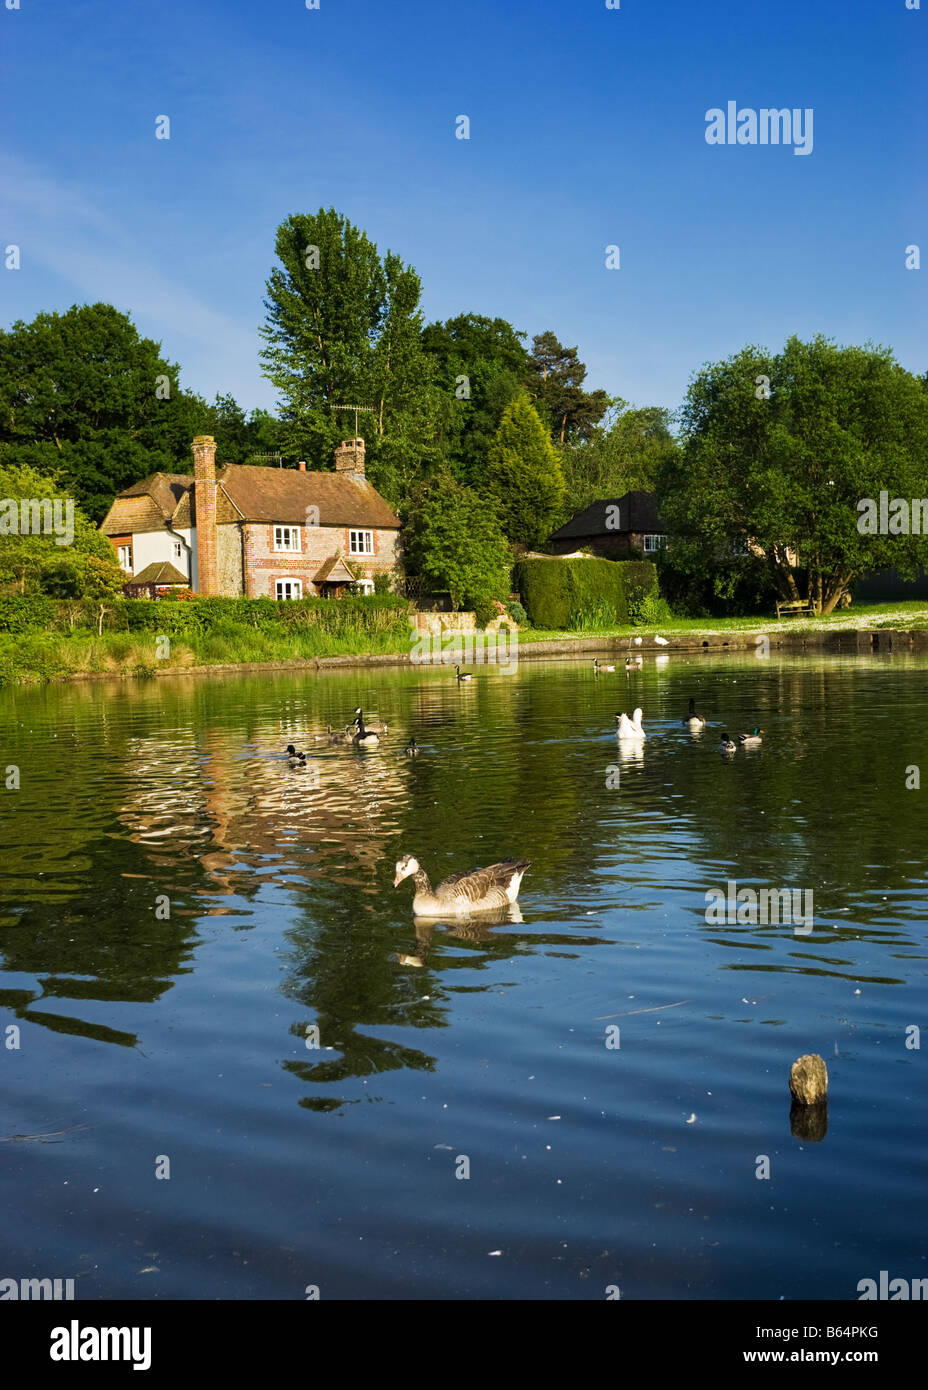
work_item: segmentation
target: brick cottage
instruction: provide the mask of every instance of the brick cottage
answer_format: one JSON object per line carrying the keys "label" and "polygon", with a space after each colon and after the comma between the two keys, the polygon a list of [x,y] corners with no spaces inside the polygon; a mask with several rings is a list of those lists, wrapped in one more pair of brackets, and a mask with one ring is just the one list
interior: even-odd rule
{"label": "brick cottage", "polygon": [[400,569],[400,521],[365,476],[365,444],[360,438],[343,442],[335,452],[335,472],[308,471],[302,462],[296,469],[243,465],[215,466],[216,444],[212,436],[199,436],[193,440],[194,475],[157,473],[118,494],[100,528],[115,548],[120,563],[135,584],[153,583],[161,587],[188,586],[203,596],[238,596],[289,599],[315,595],[337,597],[352,583],[367,593],[373,590],[373,573],[385,570],[396,580]]}

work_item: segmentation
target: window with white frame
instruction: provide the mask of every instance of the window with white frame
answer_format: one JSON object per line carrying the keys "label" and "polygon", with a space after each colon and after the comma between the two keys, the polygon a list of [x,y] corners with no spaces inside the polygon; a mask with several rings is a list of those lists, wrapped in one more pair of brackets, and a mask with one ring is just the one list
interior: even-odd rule
{"label": "window with white frame", "polygon": [[173,543],[173,556],[176,561],[182,558],[182,544],[178,540]]}
{"label": "window with white frame", "polygon": [[296,600],[302,598],[302,582],[297,579],[279,579],[275,581],[275,596],[278,601],[287,600]]}
{"label": "window with white frame", "polygon": [[131,544],[118,546],[118,560],[121,567],[128,572],[132,573],[132,549]]}
{"label": "window with white frame", "polygon": [[290,526],[274,525],[274,552],[299,552],[301,548],[300,543],[300,527]]}
{"label": "window with white frame", "polygon": [[643,535],[643,549],[645,553],[659,551],[663,546],[665,541],[664,535],[659,533],[652,533]]}
{"label": "window with white frame", "polygon": [[373,554],[373,532],[369,530],[349,530],[349,536],[350,554]]}

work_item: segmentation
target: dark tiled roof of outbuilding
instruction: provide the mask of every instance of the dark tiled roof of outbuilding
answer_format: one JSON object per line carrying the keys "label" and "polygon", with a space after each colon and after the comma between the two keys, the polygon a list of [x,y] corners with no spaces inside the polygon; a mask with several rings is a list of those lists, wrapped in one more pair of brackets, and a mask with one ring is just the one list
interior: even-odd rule
{"label": "dark tiled roof of outbuilding", "polygon": [[[645,490],[630,491],[620,498],[598,500],[576,515],[551,535],[550,540],[565,540],[606,536],[630,532],[651,533],[658,534],[665,531],[659,516],[655,494]],[[618,507],[618,526],[606,526],[608,507]]]}

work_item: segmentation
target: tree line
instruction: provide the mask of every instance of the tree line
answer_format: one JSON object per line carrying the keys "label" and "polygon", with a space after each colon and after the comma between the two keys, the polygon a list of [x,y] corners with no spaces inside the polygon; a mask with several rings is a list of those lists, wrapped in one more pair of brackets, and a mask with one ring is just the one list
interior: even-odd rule
{"label": "tree line", "polygon": [[[406,527],[406,563],[427,586],[450,590],[454,603],[484,611],[506,594],[513,553],[543,548],[552,530],[585,505],[639,488],[655,490],[673,543],[663,561],[667,593],[689,611],[762,605],[773,591],[790,598],[804,590],[826,612],[860,573],[886,563],[912,574],[925,562],[923,537],[864,535],[856,528],[856,500],[883,492],[914,497],[923,489],[928,433],[926,379],[910,375],[884,347],[840,348],[820,336],[805,344],[792,337],[779,355],[752,346],[695,372],[680,412],[637,406],[586,384],[586,365],[548,329],[529,336],[506,320],[470,313],[426,324],[419,275],[393,251],[384,252],[334,209],[290,216],[276,231],[276,265],[268,275],[259,358],[280,399],[278,413],[244,409],[227,393],[210,402],[181,386],[179,369],[115,307],[102,303],[44,314],[0,333],[0,491],[41,478],[74,496],[85,518],[99,523],[117,492],[156,471],[190,472],[190,440],[199,432],[216,435],[220,463],[297,463],[331,469],[335,445],[355,429],[350,407],[359,407],[370,479],[398,511]],[[25,585],[24,537],[0,547],[0,583]]]}

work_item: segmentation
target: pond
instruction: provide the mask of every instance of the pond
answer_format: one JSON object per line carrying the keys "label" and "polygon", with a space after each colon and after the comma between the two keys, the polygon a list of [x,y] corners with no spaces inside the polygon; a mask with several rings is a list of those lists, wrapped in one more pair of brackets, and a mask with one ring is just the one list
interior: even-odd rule
{"label": "pond", "polygon": [[[487,669],[460,686],[450,670],[398,668],[80,684],[0,692],[0,840],[0,1021],[4,1030],[0,1186],[4,1215],[4,1277],[74,1278],[77,1298],[208,1299],[420,1298],[691,1298],[854,1299],[862,1278],[928,1276],[924,1252],[926,1064],[917,1029],[926,1023],[926,795],[911,785],[925,750],[925,659],[756,657],[647,657],[642,671],[594,676],[591,661],[522,661],[513,675]],[[412,852],[433,879],[509,857],[531,859],[516,910],[499,922],[414,920],[411,880],[393,888],[395,862]],[[828,1115],[806,1129],[790,1115],[789,1065],[803,1053],[820,1053],[829,1071]],[[391,726],[376,750],[310,742],[312,732],[348,723],[357,704]],[[810,921],[726,905],[742,888],[801,891]],[[644,708],[645,743],[617,740],[614,713]],[[764,729],[761,746],[720,755],[720,733]],[[681,725],[690,695],[710,722],[700,735]],[[307,769],[289,766],[286,743],[310,749]],[[423,751],[403,757],[410,734]]]}

